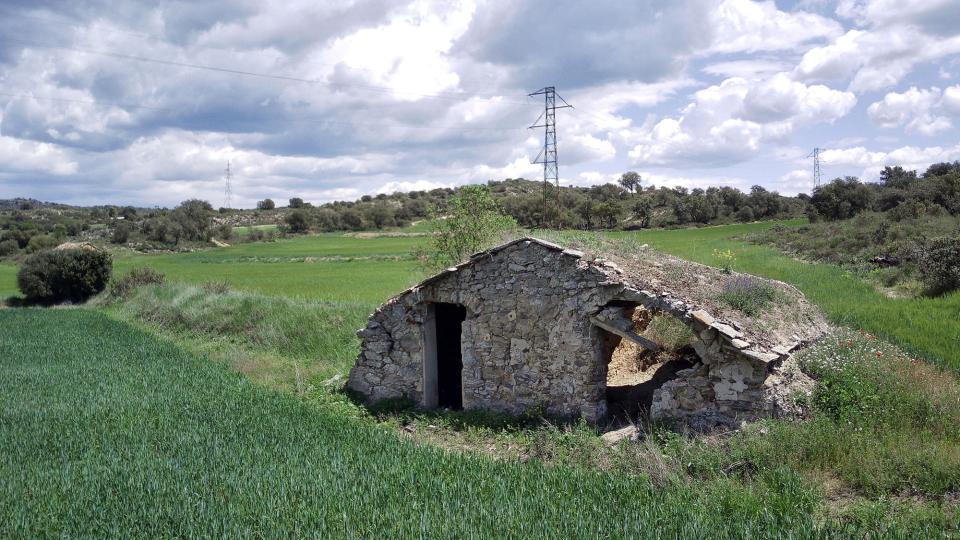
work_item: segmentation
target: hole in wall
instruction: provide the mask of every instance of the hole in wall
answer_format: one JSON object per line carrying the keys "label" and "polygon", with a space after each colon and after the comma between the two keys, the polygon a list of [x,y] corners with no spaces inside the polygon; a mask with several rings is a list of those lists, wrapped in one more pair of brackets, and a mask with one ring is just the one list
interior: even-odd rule
{"label": "hole in wall", "polygon": [[609,414],[614,418],[633,420],[646,417],[652,403],[654,391],[667,382],[676,378],[677,372],[694,366],[699,360],[692,346],[695,336],[684,323],[668,313],[648,310],[640,305],[625,305],[621,303],[616,306],[623,308],[623,318],[631,321],[633,332],[657,346],[658,350],[653,351],[635,342],[605,330],[600,330],[601,347],[607,363],[606,396]]}

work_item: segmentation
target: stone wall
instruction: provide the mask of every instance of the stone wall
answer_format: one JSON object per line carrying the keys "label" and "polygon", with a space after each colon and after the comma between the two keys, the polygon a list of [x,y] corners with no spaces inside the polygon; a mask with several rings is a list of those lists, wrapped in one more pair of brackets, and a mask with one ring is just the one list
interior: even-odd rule
{"label": "stone wall", "polygon": [[479,408],[517,413],[537,408],[556,416],[581,416],[593,422],[606,416],[606,367],[597,332],[588,319],[622,289],[601,266],[586,263],[579,254],[545,243],[527,240],[497,251],[478,254],[471,261],[443,273],[397,297],[380,308],[359,335],[363,338],[362,351],[347,385],[372,401],[404,396],[423,404],[423,326],[429,302],[455,303],[465,306],[467,315],[462,328],[463,404],[466,409]]}
{"label": "stone wall", "polygon": [[535,408],[552,415],[601,420],[606,414],[606,372],[611,352],[606,334],[589,321],[608,305],[642,305],[647,309],[671,314],[689,326],[697,337],[694,346],[701,362],[654,392],[651,417],[694,424],[709,422],[724,424],[783,414],[790,407],[787,397],[795,387],[808,390],[812,382],[796,369],[788,377],[779,372],[794,350],[804,344],[797,340],[768,350],[750,342],[738,329],[675,296],[634,288],[615,265],[538,240],[526,239],[474,255],[471,260],[441,273],[387,302],[371,316],[367,326],[359,332],[363,347],[346,385],[372,402],[403,396],[424,405],[424,325],[431,302],[456,303],[467,308],[461,336],[463,407],[521,413]]}
{"label": "stone wall", "polygon": [[803,344],[799,341],[767,351],[762,350],[745,339],[737,329],[718,321],[700,309],[689,314],[690,325],[699,339],[693,343],[701,362],[692,368],[678,372],[678,377],[655,391],[650,416],[655,419],[680,421],[702,430],[718,425],[735,425],[742,421],[762,418],[795,415],[798,411],[791,400],[793,391],[809,393],[813,382],[790,362],[792,352]]}

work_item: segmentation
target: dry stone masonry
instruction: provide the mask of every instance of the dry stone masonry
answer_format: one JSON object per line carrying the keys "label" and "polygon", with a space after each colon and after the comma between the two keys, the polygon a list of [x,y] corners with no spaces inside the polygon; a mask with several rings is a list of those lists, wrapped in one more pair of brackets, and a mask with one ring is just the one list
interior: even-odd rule
{"label": "dry stone masonry", "polygon": [[[405,397],[425,407],[434,407],[445,383],[442,373],[444,339],[438,306],[456,304],[465,312],[458,336],[451,336],[460,345],[459,401],[464,409],[484,409],[514,413],[536,410],[546,414],[600,421],[607,416],[606,379],[611,331],[631,339],[638,339],[624,324],[635,307],[667,313],[684,322],[695,334],[695,349],[700,362],[654,392],[651,417],[695,425],[722,424],[791,413],[789,394],[809,389],[810,381],[792,365],[792,353],[825,333],[823,318],[793,289],[786,289],[798,315],[762,335],[754,321],[721,319],[724,310],[709,302],[710,289],[725,278],[718,271],[640,248],[635,259],[608,256],[600,258],[533,238],[523,238],[474,255],[470,260],[430,278],[386,302],[370,318],[366,327],[357,333],[362,339],[361,352],[346,385],[369,402]],[[699,286],[692,295],[668,285],[671,277],[682,276]]]}

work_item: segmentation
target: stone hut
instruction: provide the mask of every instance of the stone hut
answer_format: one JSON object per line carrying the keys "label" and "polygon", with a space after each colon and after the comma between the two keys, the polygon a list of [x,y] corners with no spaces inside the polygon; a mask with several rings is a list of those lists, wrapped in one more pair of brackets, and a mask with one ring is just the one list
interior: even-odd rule
{"label": "stone hut", "polygon": [[[628,242],[591,247],[591,254],[532,238],[522,238],[473,255],[468,261],[440,272],[384,303],[369,319],[367,326],[358,332],[363,346],[346,386],[370,403],[391,398],[409,398],[425,408],[484,409],[516,413],[533,410],[547,414],[599,422],[607,418],[614,389],[607,385],[608,367],[616,349],[624,344],[655,352],[659,344],[644,336],[640,323],[652,314],[671,316],[690,329],[690,358],[681,367],[653,380],[656,384],[646,407],[652,418],[678,421],[693,425],[726,424],[791,413],[790,393],[809,390],[811,381],[796,368],[793,353],[822,336],[828,328],[821,314],[790,285],[741,274],[728,275],[717,269],[677,259]],[[760,317],[748,317],[718,299],[737,286],[769,287],[777,297]]]}

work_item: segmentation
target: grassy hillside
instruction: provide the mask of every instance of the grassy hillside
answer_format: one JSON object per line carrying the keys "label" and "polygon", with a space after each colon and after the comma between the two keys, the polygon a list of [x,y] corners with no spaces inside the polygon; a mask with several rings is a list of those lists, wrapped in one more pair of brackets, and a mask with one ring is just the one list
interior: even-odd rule
{"label": "grassy hillside", "polygon": [[[895,299],[887,296],[854,275],[834,265],[802,262],[769,247],[748,244],[739,238],[744,235],[771,227],[773,223],[761,223],[669,231],[646,231],[634,233],[613,233],[617,236],[632,238],[683,258],[711,265],[718,265],[713,250],[732,250],[735,254],[734,270],[756,274],[790,283],[802,290],[809,299],[819,305],[834,322],[863,329],[886,338],[915,353],[960,370],[960,293],[934,298]],[[800,225],[800,220],[787,224]]]}
{"label": "grassy hillside", "polygon": [[[377,537],[683,537],[808,536],[821,533],[811,515],[814,495],[791,475],[780,471],[779,493],[732,489],[725,485],[657,487],[652,481],[529,462],[498,462],[476,455],[451,453],[427,446],[414,446],[371,426],[329,413],[290,396],[267,390],[159,339],[88,310],[8,310],[0,312],[4,338],[0,343],[0,456],[0,537],[129,536],[251,537],[296,536]],[[844,524],[830,522],[832,534],[863,536],[862,527],[875,526],[878,516]],[[927,536],[938,529],[925,525],[911,533]]]}

